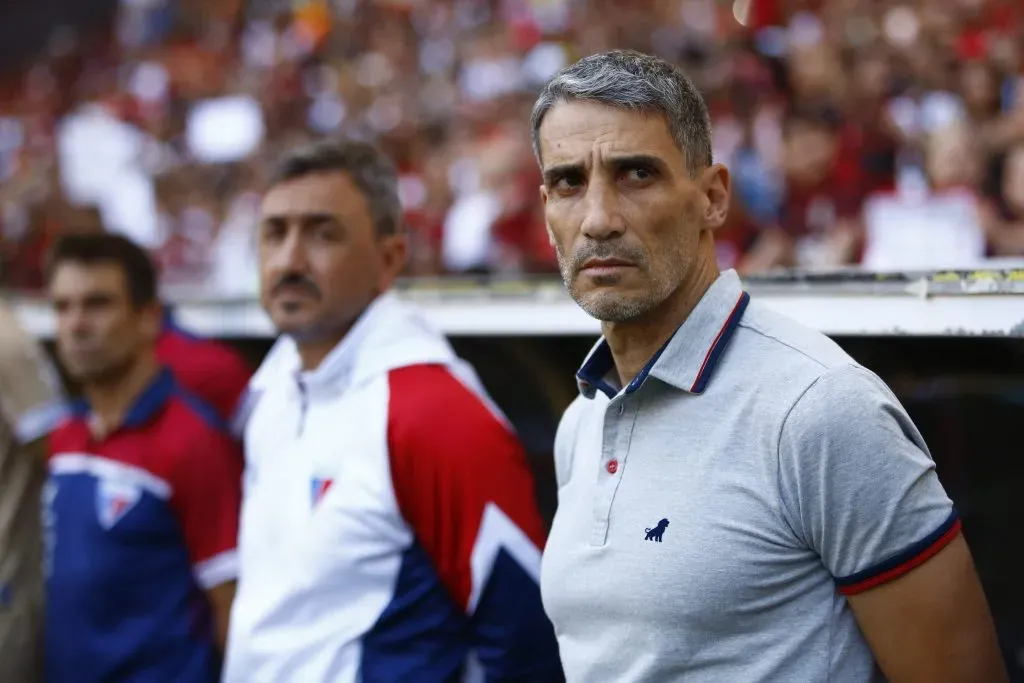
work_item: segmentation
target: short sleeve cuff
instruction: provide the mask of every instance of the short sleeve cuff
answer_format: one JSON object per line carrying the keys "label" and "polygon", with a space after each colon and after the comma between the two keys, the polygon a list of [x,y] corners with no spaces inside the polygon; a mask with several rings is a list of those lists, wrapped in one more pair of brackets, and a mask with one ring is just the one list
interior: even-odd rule
{"label": "short sleeve cuff", "polygon": [[67,407],[64,401],[58,399],[35,407],[22,414],[17,420],[15,427],[15,433],[19,443],[28,444],[49,434],[67,414]]}
{"label": "short sleeve cuff", "polygon": [[231,549],[196,564],[193,571],[198,585],[204,590],[208,590],[217,586],[237,579],[238,573],[238,558],[236,549]]}
{"label": "short sleeve cuff", "polygon": [[939,552],[953,540],[961,532],[961,521],[957,512],[954,508],[945,521],[938,527],[920,541],[886,560],[866,569],[845,577],[839,577],[835,579],[839,592],[848,596],[863,592],[903,576],[924,563]]}

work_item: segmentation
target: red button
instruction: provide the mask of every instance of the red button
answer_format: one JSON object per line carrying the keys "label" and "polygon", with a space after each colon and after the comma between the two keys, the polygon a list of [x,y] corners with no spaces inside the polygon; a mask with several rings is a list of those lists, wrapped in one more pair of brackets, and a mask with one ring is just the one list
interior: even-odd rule
{"label": "red button", "polygon": [[615,474],[618,468],[618,464],[617,460],[610,460],[606,465],[606,470],[611,474]]}

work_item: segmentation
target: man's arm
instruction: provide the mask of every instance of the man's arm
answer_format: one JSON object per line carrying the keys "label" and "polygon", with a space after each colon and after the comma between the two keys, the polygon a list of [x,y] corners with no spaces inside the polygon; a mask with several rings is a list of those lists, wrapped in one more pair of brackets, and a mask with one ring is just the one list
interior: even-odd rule
{"label": "man's arm", "polygon": [[866,640],[883,672],[892,683],[996,683],[1007,680],[986,601],[960,529],[960,519],[940,483],[923,439],[893,395],[877,377],[862,368],[852,366],[830,370],[815,382],[791,410],[779,442],[779,480],[784,514],[796,534],[818,554],[835,579],[838,592],[846,596]]}
{"label": "man's arm", "polygon": [[899,578],[848,598],[859,625],[881,668],[892,683],[917,683],[982,681],[1000,683],[1008,680],[985,597],[965,540],[958,532],[955,537],[931,559]]}
{"label": "man's arm", "polygon": [[226,650],[228,631],[230,620],[230,614],[236,590],[236,581],[229,581],[212,587],[207,590],[206,594],[212,609],[215,632],[215,640],[222,653]]}
{"label": "man's arm", "polygon": [[393,483],[399,506],[455,604],[466,615],[472,647],[489,681],[526,681],[548,683],[563,680],[553,629],[543,610],[538,586],[541,554],[545,533],[535,504],[533,480],[524,453],[514,434],[479,398],[442,366],[413,366],[391,372],[388,441]]}
{"label": "man's arm", "polygon": [[225,646],[238,569],[236,550],[241,499],[242,458],[238,446],[227,435],[211,429],[196,443],[189,444],[188,452],[183,454],[176,467],[172,502],[179,519],[197,583],[207,594],[212,613],[217,641],[222,650]]}

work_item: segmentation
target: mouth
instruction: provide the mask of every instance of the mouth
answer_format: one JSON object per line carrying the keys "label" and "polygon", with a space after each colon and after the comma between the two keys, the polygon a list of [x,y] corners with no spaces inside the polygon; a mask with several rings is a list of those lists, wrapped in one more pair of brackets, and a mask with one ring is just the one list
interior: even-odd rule
{"label": "mouth", "polygon": [[589,274],[594,275],[611,274],[627,268],[636,268],[635,264],[629,261],[623,259],[613,258],[594,258],[586,261],[580,270]]}
{"label": "mouth", "polygon": [[306,287],[295,285],[288,285],[279,287],[275,290],[273,296],[277,299],[289,300],[298,299],[317,299],[317,294]]}

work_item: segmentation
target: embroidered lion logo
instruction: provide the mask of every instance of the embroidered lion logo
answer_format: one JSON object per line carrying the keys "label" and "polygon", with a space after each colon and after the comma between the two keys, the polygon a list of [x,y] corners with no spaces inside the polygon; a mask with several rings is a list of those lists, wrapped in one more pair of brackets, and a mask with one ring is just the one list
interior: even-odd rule
{"label": "embroidered lion logo", "polygon": [[644,540],[659,542],[662,542],[662,538],[665,531],[669,524],[669,520],[662,518],[654,528],[645,528],[646,535]]}

